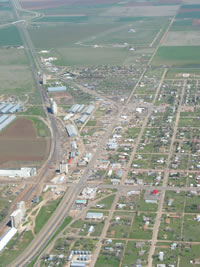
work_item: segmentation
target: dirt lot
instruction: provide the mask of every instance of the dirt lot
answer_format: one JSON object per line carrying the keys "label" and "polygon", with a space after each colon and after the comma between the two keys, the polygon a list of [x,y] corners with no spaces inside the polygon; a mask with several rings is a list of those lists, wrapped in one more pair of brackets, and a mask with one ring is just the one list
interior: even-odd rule
{"label": "dirt lot", "polygon": [[37,137],[36,131],[32,122],[32,121],[24,119],[17,119],[13,124],[0,134],[0,152],[1,150],[0,159],[0,165],[5,167],[9,166],[9,163],[14,162],[23,162],[23,166],[25,162],[29,163],[32,162],[38,162],[42,161],[46,159],[48,155],[50,147],[50,140],[47,138],[41,138]]}
{"label": "dirt lot", "polygon": [[195,32],[197,31],[177,31],[175,32],[170,32],[168,33],[166,38],[164,41],[163,46],[187,46],[200,45],[200,36]]}

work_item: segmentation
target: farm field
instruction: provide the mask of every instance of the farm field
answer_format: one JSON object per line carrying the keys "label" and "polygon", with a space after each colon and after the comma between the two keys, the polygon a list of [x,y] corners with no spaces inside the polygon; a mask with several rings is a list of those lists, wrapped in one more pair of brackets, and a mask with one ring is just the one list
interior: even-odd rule
{"label": "farm field", "polygon": [[200,58],[200,50],[199,46],[166,46],[164,47],[160,47],[153,61],[153,65],[157,66],[160,65],[167,65],[171,67],[190,67],[199,66]]}
{"label": "farm field", "polygon": [[[36,124],[34,124],[30,119],[20,118],[15,121],[6,129],[0,133],[0,148],[1,152],[0,159],[0,165],[5,167],[6,166],[10,166],[10,164],[18,166],[20,163],[27,164],[34,162],[38,164],[46,159],[48,155],[50,147],[50,142],[49,138],[37,137],[41,130],[41,125],[39,129]],[[42,126],[45,127],[47,126]]]}

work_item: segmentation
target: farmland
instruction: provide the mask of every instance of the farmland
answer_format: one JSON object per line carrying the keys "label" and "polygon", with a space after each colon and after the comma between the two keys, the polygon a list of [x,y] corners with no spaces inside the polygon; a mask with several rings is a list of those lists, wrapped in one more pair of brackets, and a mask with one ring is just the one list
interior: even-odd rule
{"label": "farmland", "polygon": [[[34,162],[40,165],[40,162],[44,161],[47,157],[49,152],[50,143],[48,138],[38,137],[37,131],[32,121],[31,120],[23,119],[22,118],[17,120],[13,123],[6,129],[0,134],[0,148],[2,152],[0,156],[0,162],[1,166],[10,166],[11,163],[16,166],[20,163],[27,164],[31,164],[29,163]],[[42,126],[45,127],[47,126]]]}

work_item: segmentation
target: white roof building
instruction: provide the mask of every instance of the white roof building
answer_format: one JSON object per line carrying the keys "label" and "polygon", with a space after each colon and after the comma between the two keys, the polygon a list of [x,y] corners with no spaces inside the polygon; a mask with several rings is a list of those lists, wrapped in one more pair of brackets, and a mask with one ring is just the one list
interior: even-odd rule
{"label": "white roof building", "polygon": [[13,178],[17,177],[26,178],[36,175],[36,168],[22,168],[18,170],[6,169],[1,169],[0,172],[0,176],[3,177],[8,177]]}

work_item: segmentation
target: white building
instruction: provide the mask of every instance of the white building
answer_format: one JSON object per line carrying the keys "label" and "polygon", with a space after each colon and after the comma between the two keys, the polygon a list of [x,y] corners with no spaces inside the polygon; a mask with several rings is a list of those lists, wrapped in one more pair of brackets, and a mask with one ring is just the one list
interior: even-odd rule
{"label": "white building", "polygon": [[60,165],[60,173],[64,173],[67,174],[68,172],[68,164],[64,163],[66,162],[61,162]]}
{"label": "white building", "polygon": [[24,201],[19,201],[21,202],[17,203],[17,209],[13,212],[12,213],[10,216],[11,220],[11,226],[15,228],[18,228],[22,222],[23,218],[24,219],[26,212],[25,204]]}
{"label": "white building", "polygon": [[4,235],[0,237],[0,253],[8,243],[17,232],[17,229],[13,227],[14,228],[10,228],[7,232],[3,234]]}
{"label": "white building", "polygon": [[57,114],[58,110],[56,102],[51,98],[50,100],[51,102],[51,110],[52,114]]}
{"label": "white building", "polygon": [[90,219],[99,220],[103,219],[103,213],[89,212],[88,212],[86,216],[86,219]]}
{"label": "white building", "polygon": [[33,176],[37,175],[36,174],[36,168],[22,168],[18,170],[6,169],[8,170],[2,169],[0,171],[0,177],[7,177],[14,178],[18,177],[23,178],[27,178]]}

